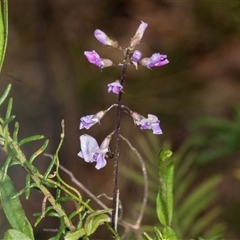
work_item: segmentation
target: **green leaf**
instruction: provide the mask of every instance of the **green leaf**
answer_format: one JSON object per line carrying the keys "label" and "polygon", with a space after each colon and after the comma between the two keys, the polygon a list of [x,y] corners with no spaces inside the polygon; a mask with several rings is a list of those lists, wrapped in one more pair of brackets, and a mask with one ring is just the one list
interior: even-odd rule
{"label": "green leaf", "polygon": [[159,190],[156,201],[156,209],[158,218],[160,222],[163,226],[167,226],[168,223],[167,216],[166,204],[164,200],[162,192],[160,187],[159,186]]}
{"label": "green leaf", "polygon": [[8,1],[6,0],[4,0],[0,2],[0,37],[0,71],[1,71],[5,54],[6,50],[7,43],[8,31]]}
{"label": "green leaf", "polygon": [[168,227],[165,227],[162,232],[163,236],[163,239],[166,240],[177,240],[176,234],[175,233],[172,228]]}
{"label": "green leaf", "polygon": [[32,141],[36,141],[44,138],[44,136],[42,135],[33,135],[35,136],[31,136],[23,139],[19,142],[19,146],[23,145],[24,144]]}
{"label": "green leaf", "polygon": [[157,239],[162,239],[163,237],[161,232],[158,228],[154,227],[155,233],[157,237]]}
{"label": "green leaf", "polygon": [[67,240],[77,240],[84,236],[85,234],[86,236],[86,233],[84,229],[85,228],[82,228],[72,233],[68,233],[65,237],[64,239]]}
{"label": "green leaf", "polygon": [[19,231],[15,229],[10,229],[5,233],[4,238],[4,240],[15,240],[19,239],[30,240],[34,238],[29,238],[27,235],[22,232]]}
{"label": "green leaf", "polygon": [[29,162],[32,163],[36,157],[43,153],[47,147],[49,142],[48,138],[46,141],[45,139],[45,141],[41,148],[39,149],[30,157]]}
{"label": "green leaf", "polygon": [[172,151],[170,150],[162,149],[159,154],[159,156],[158,156],[160,161],[163,162],[170,157],[171,157],[172,153]]}
{"label": "green leaf", "polygon": [[[30,239],[34,239],[33,231],[31,225],[26,217],[20,202],[18,198],[12,199],[12,196],[16,194],[16,192],[10,178],[9,178],[7,174],[3,180],[3,174],[1,170],[0,172],[0,196],[2,207],[6,216],[11,226],[15,229],[26,234]],[[23,239],[25,238],[20,238]]]}
{"label": "green leaf", "polygon": [[16,142],[18,142],[18,137],[19,127],[19,123],[17,122],[15,122],[15,128],[13,134],[13,140]]}
{"label": "green leaf", "polygon": [[[9,120],[8,120],[11,116],[12,106],[13,102],[13,98],[10,98],[8,102],[8,104],[5,118],[5,122],[9,122],[11,121]],[[8,124],[6,123],[6,124],[4,123],[6,125]]]}
{"label": "green leaf", "polygon": [[173,211],[173,194],[174,176],[174,163],[172,162],[167,165],[164,175],[164,179],[166,188],[166,207],[167,213],[168,225],[170,226],[172,221]]}
{"label": "green leaf", "polygon": [[109,215],[108,217],[105,213],[111,212],[113,210],[109,209],[103,209],[105,210],[100,210],[93,213],[88,216],[84,225],[84,228],[86,232],[87,236],[89,236],[95,232],[99,225],[105,222],[109,222]]}
{"label": "green leaf", "polygon": [[8,84],[7,88],[6,89],[0,99],[0,106],[2,104],[7,97],[11,89],[11,84]]}

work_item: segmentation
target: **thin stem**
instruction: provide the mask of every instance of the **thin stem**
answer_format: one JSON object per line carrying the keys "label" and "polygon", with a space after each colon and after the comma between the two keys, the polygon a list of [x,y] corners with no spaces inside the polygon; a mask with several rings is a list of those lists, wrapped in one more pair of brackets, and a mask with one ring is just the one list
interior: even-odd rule
{"label": "thin stem", "polygon": [[[117,195],[118,189],[118,170],[119,150],[119,137],[120,133],[121,113],[122,97],[122,93],[121,90],[118,97],[117,116],[116,136],[115,150],[114,153],[115,160],[114,162],[113,181],[113,201],[112,206],[113,210],[111,218],[111,223],[114,230],[118,229],[117,228],[117,223],[116,219],[118,218],[117,213],[118,212],[116,208],[117,208],[117,201],[118,193]],[[127,65],[127,60],[129,55],[129,51],[127,48],[124,52],[124,61],[122,70],[122,74],[120,82],[120,83],[123,87],[126,79]]]}
{"label": "thin stem", "polygon": [[41,183],[41,179],[38,176],[38,172],[34,172],[36,171],[34,167],[28,164],[28,163],[24,155],[18,145],[12,140],[10,136],[8,136],[8,140],[10,147],[16,154],[18,159],[25,168],[27,172],[29,172],[33,181],[37,184],[36,185],[41,191],[45,196],[49,196],[47,198],[48,200],[51,204],[60,217],[62,217],[67,227],[73,232],[75,229],[75,227],[67,216],[65,212],[62,208],[60,204],[56,202],[56,201],[52,195],[46,187]]}
{"label": "thin stem", "polygon": [[130,226],[135,229],[139,229],[141,222],[143,218],[144,213],[146,206],[148,198],[148,181],[147,170],[143,159],[141,155],[138,151],[130,142],[130,141],[121,135],[120,136],[128,145],[131,149],[137,156],[139,160],[141,165],[144,182],[144,191],[142,203],[138,218],[137,219],[135,224],[134,225],[130,225],[126,223],[124,223],[125,227],[126,225]]}
{"label": "thin stem", "polygon": [[90,197],[100,206],[105,209],[109,208],[100,200],[90,191],[80,182],[76,179],[72,172],[71,172],[64,167],[60,164],[59,163],[59,168],[63,171],[70,177],[72,182],[74,183]]}

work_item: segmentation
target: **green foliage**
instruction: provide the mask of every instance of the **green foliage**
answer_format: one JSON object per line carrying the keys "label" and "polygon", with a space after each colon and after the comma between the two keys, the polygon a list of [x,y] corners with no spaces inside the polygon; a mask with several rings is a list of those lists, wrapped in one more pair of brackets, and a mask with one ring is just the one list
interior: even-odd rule
{"label": "green foliage", "polygon": [[[216,186],[222,181],[222,177],[218,175],[196,184],[197,172],[194,166],[194,159],[198,153],[191,148],[191,142],[185,142],[178,151],[171,156],[171,152],[161,151],[159,155],[159,170],[156,169],[156,157],[154,154],[159,150],[159,145],[155,137],[150,135],[146,138],[138,138],[139,149],[141,149],[148,173],[149,185],[149,193],[148,204],[145,212],[145,216],[155,220],[157,225],[156,212],[154,208],[156,200],[157,217],[162,226],[154,229],[150,226],[142,226],[142,230],[148,232],[142,239],[156,239],[166,239],[164,233],[169,234],[168,239],[195,239],[199,236],[203,236],[210,239],[224,230],[224,224],[221,222],[216,222],[222,212],[221,206],[212,206],[217,197]],[[141,173],[137,172],[134,166],[134,173],[131,169],[123,168],[122,173],[125,177],[139,185],[143,185],[142,177]],[[170,148],[169,143],[164,143],[162,148],[166,149]],[[139,166],[139,161],[132,156],[132,161]],[[170,159],[166,158],[165,156],[170,157]],[[139,204],[135,207],[139,208]]]}
{"label": "green foliage", "polygon": [[196,156],[196,161],[200,164],[205,164],[209,162],[214,160],[221,159],[237,151],[239,151],[240,147],[240,107],[237,107],[235,111],[235,116],[233,120],[222,119],[218,118],[201,118],[192,122],[191,129],[194,133],[194,137],[192,143],[193,147],[194,147],[198,150],[198,154]]}
{"label": "green foliage", "polygon": [[0,71],[1,71],[3,63],[6,50],[7,43],[8,31],[8,1],[6,0],[2,0],[4,1],[0,1]]}
{"label": "green foliage", "polygon": [[[118,239],[117,233],[112,229],[108,223],[110,221],[108,215],[112,209],[107,209],[95,211],[89,206],[88,201],[84,202],[79,192],[74,188],[64,182],[59,174],[59,152],[63,142],[64,136],[64,123],[62,120],[62,130],[60,142],[55,154],[51,158],[49,165],[46,170],[42,175],[35,166],[34,162],[38,157],[42,155],[48,146],[49,140],[40,135],[35,135],[19,140],[18,136],[19,128],[19,124],[15,122],[15,128],[12,135],[9,131],[9,125],[15,117],[11,114],[12,110],[13,102],[11,98],[8,102],[6,113],[4,118],[0,118],[0,130],[1,148],[7,155],[5,163],[0,169],[0,196],[2,205],[6,216],[10,224],[13,229],[9,229],[5,234],[5,239],[34,239],[32,228],[25,215],[18,198],[23,193],[28,200],[31,190],[36,188],[41,191],[43,195],[42,212],[33,214],[37,217],[34,227],[40,223],[44,217],[52,217],[59,218],[60,224],[59,230],[53,239],[60,239],[66,236],[70,239],[77,239],[81,237],[85,237],[85,239],[96,231],[100,224],[105,223],[114,236]],[[18,192],[15,191],[12,183],[7,173],[9,168],[16,165],[23,167],[26,171],[26,186]],[[41,147],[38,149],[27,159],[21,148],[24,145],[30,144],[34,141],[44,141]],[[63,208],[62,202],[75,202],[76,210],[68,215]],[[10,84],[0,98],[0,104],[6,100],[12,86]],[[52,188],[56,189],[56,196],[54,197],[49,190]],[[73,226],[72,219],[77,217],[77,225]],[[49,201],[50,206],[46,207],[46,201]]]}
{"label": "green foliage", "polygon": [[[12,182],[10,178],[6,175],[4,176],[3,172],[0,171],[0,196],[1,204],[3,208],[5,215],[7,218],[12,228],[18,231],[18,234],[20,233],[24,233],[28,238],[29,239],[34,239],[33,232],[31,225],[27,219],[24,212],[22,208],[22,206],[18,198],[17,197],[13,198],[13,197],[16,193]],[[10,234],[10,231],[9,234],[9,238],[5,238],[7,239],[11,239],[11,236],[16,236],[12,234],[17,234],[16,232]]]}
{"label": "green foliage", "polygon": [[[156,201],[157,211],[157,215],[160,222],[164,227],[169,226],[171,225],[173,212],[173,192],[174,170],[174,166],[173,162],[167,163],[165,161],[172,153],[169,154],[169,150],[162,150],[159,155],[159,188],[157,197]],[[165,162],[165,167],[164,165]]]}
{"label": "green foliage", "polygon": [[34,238],[30,238],[25,234],[21,231],[19,231],[15,229],[10,229],[5,233],[4,238],[4,240],[14,240],[19,239],[30,240]]}
{"label": "green foliage", "polygon": [[108,213],[111,212],[111,209],[107,209],[105,210],[100,210],[93,213],[88,216],[86,220],[83,228],[80,228],[80,229],[73,233],[68,233],[65,238],[67,240],[76,240],[84,236],[89,236],[93,234],[96,231],[100,224],[104,223],[109,221],[109,217],[104,213]]}

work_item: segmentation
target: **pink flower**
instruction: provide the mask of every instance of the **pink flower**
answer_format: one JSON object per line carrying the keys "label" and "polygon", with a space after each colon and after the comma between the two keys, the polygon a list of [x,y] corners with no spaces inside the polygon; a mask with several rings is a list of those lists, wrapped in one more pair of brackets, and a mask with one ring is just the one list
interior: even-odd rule
{"label": "pink flower", "polygon": [[158,118],[154,115],[150,114],[148,114],[148,118],[146,118],[143,116],[135,112],[132,112],[130,113],[133,119],[135,124],[140,127],[141,130],[150,129],[154,130],[153,131],[153,134],[162,134],[162,131],[159,124],[160,124],[160,122]]}
{"label": "pink flower", "polygon": [[155,53],[149,58],[144,58],[140,60],[139,64],[148,68],[154,67],[158,67],[168,64],[169,62],[167,58],[167,55],[164,55],[159,53]]}
{"label": "pink flower", "polygon": [[89,62],[96,65],[101,68],[103,65],[103,64],[100,57],[96,51],[94,50],[90,51],[85,51],[84,54],[87,58]]}
{"label": "pink flower", "polygon": [[90,51],[85,51],[84,54],[87,58],[89,62],[101,68],[109,67],[114,65],[112,61],[110,59],[100,58],[100,57],[96,51],[94,50]]}
{"label": "pink flower", "polygon": [[133,53],[133,54],[131,58],[132,61],[137,62],[141,59],[142,54],[139,50],[135,50]]}
{"label": "pink flower", "polygon": [[120,94],[119,93],[122,89],[123,87],[118,80],[116,81],[111,83],[107,85],[108,87],[108,92],[112,92],[111,91],[116,94]]}
{"label": "pink flower", "polygon": [[99,112],[94,115],[89,115],[85,116],[80,119],[80,129],[84,129],[82,128],[88,129],[90,128],[101,120],[106,113],[107,111],[108,110],[104,111],[103,110]]}
{"label": "pink flower", "polygon": [[94,32],[94,35],[97,40],[103,44],[109,46],[117,48],[118,46],[118,42],[115,40],[109,37],[102,31],[98,29],[97,28]]}

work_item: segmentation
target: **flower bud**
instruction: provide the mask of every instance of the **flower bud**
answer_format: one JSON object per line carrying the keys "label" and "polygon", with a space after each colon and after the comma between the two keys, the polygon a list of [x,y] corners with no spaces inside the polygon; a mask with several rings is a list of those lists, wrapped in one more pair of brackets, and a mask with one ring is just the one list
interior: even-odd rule
{"label": "flower bud", "polygon": [[147,29],[148,24],[142,21],[141,22],[141,23],[134,36],[131,40],[130,42],[130,46],[133,50],[137,44],[139,44],[144,34],[146,27]]}
{"label": "flower bud", "polygon": [[87,58],[89,62],[101,68],[103,66],[102,61],[100,57],[96,51],[94,50],[92,51],[85,51],[84,54]]}
{"label": "flower bud", "polygon": [[98,29],[97,28],[94,32],[94,35],[96,39],[104,45],[110,46],[115,48],[119,48],[117,47],[119,46],[117,41],[109,37],[102,31]]}
{"label": "flower bud", "polygon": [[142,54],[139,50],[135,50],[133,53],[133,54],[131,58],[132,61],[137,62],[141,59]]}

